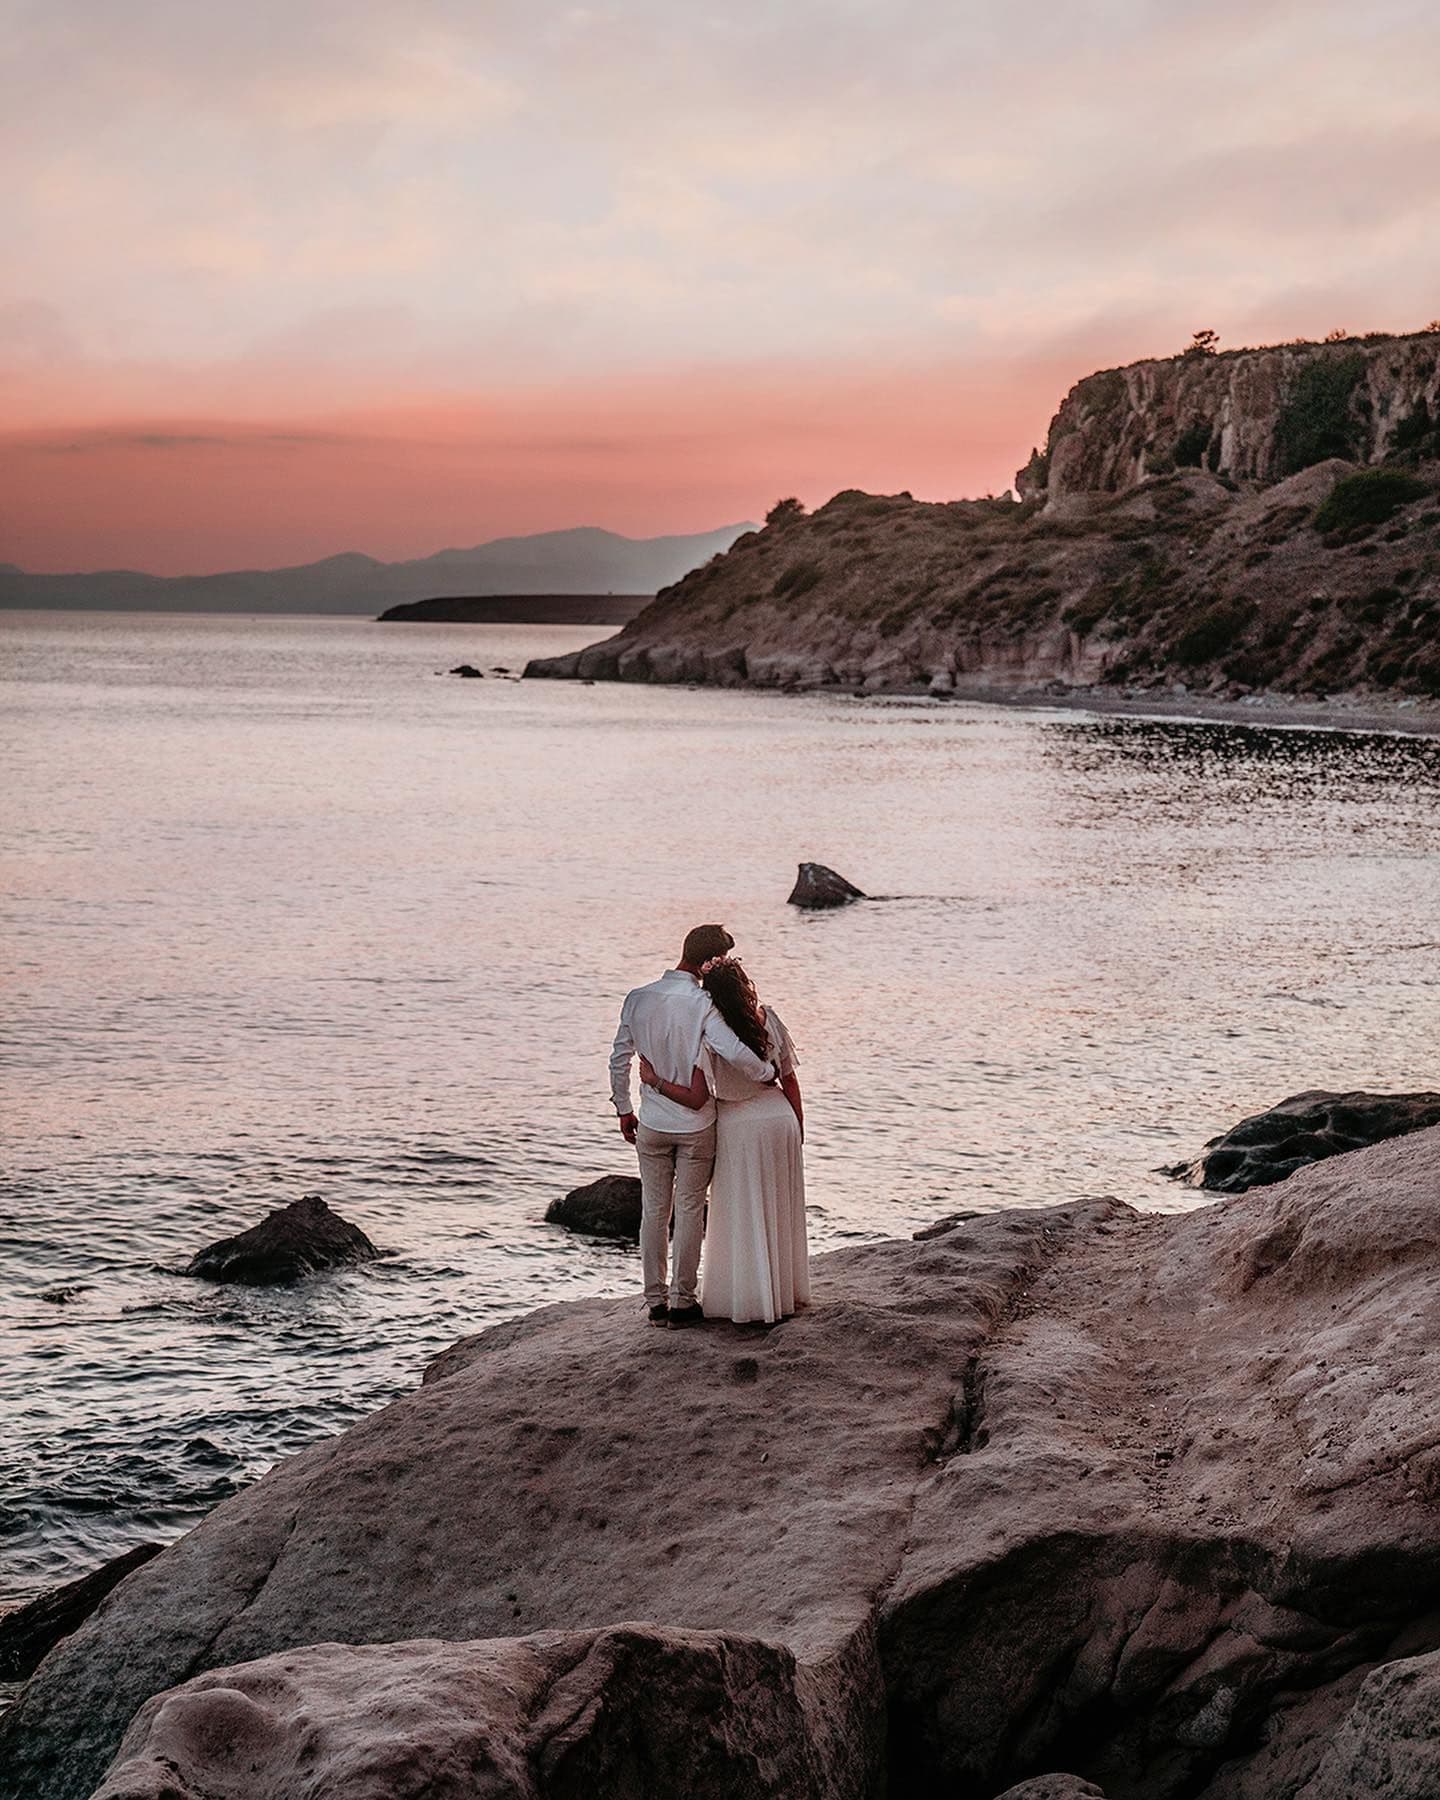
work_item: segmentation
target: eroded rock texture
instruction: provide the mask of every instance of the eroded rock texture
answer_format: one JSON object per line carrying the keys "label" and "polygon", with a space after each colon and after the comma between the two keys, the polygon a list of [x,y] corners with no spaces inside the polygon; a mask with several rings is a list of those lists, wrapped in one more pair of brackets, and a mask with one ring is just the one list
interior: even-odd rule
{"label": "eroded rock texture", "polygon": [[1234,1193],[1280,1181],[1310,1163],[1440,1123],[1440,1093],[1380,1094],[1358,1091],[1342,1093],[1310,1089],[1246,1119],[1207,1144],[1200,1158],[1169,1171],[1173,1176],[1212,1191]]}
{"label": "eroded rock texture", "polygon": [[[704,1724],[727,1747],[713,1793],[749,1796],[779,1706],[806,1759],[797,1792],[849,1800],[887,1794],[981,1800],[1062,1769],[1117,1800],[1406,1800],[1440,1791],[1440,1743],[1428,1727],[1440,1640],[1440,1130],[1430,1129],[1318,1164],[1279,1184],[1181,1216],[1138,1215],[1113,1200],[962,1219],[925,1241],[864,1246],[817,1259],[813,1310],[762,1336],[713,1325],[687,1334],[646,1331],[623,1301],[558,1305],[454,1346],[416,1393],[276,1469],[135,1575],[43,1663],[0,1732],[0,1792],[29,1800],[80,1800],[100,1778],[138,1707],[210,1670],[218,1689],[255,1680],[233,1666],[325,1645],[372,1646],[367,1670],[418,1647],[450,1681],[477,1667],[510,1669],[491,1705],[479,1687],[468,1716],[489,1745],[535,1742],[528,1656],[548,1657],[553,1633],[602,1637],[619,1621],[645,1621],[641,1657],[732,1658]],[[638,1703],[633,1661],[601,1659],[581,1710],[594,1709],[598,1757]],[[657,1798],[676,1791],[637,1751],[604,1792]],[[125,1756],[149,1756],[174,1696],[137,1723]],[[752,1704],[732,1659],[754,1654],[772,1701]],[[649,1726],[688,1755],[693,1723],[650,1714]],[[234,1777],[223,1751],[193,1778],[221,1797]],[[451,1710],[417,1700],[415,1732],[438,1733]],[[536,1794],[574,1793],[531,1755]],[[403,1768],[366,1795],[411,1794]]]}
{"label": "eroded rock texture", "polygon": [[1426,332],[1406,336],[1288,345],[1145,361],[1091,375],[1072,388],[1050,425],[1046,454],[1016,477],[1021,493],[1045,492],[1054,500],[1075,493],[1122,490],[1173,466],[1200,466],[1238,480],[1273,482],[1329,456],[1373,463],[1410,445],[1428,445],[1440,420],[1440,333]]}
{"label": "eroded rock texture", "polygon": [[142,1707],[96,1800],[371,1800],[394,1794],[441,1800],[584,1800],[645,1792],[706,1800],[813,1800],[862,1789],[877,1774],[878,1719],[858,1733],[834,1733],[823,1716],[826,1694],[800,1679],[788,1651],[741,1638],[621,1626],[600,1632],[471,1643],[415,1642],[363,1646],[322,1644],[199,1676]]}
{"label": "eroded rock texture", "polygon": [[290,1284],[313,1272],[374,1260],[381,1254],[361,1229],[333,1212],[319,1195],[307,1195],[286,1207],[273,1211],[255,1227],[204,1248],[193,1257],[183,1273],[209,1280],[257,1286]]}

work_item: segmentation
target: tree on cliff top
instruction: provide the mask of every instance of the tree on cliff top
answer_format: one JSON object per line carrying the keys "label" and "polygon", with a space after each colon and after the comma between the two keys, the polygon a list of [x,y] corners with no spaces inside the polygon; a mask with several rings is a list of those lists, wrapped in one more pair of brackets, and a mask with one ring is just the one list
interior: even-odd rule
{"label": "tree on cliff top", "polygon": [[1218,334],[1212,329],[1206,328],[1192,333],[1192,341],[1185,352],[1187,356],[1209,356],[1217,353],[1219,342]]}
{"label": "tree on cliff top", "polygon": [[765,515],[765,526],[779,528],[796,521],[805,515],[805,507],[799,499],[794,497],[787,497],[777,501]]}

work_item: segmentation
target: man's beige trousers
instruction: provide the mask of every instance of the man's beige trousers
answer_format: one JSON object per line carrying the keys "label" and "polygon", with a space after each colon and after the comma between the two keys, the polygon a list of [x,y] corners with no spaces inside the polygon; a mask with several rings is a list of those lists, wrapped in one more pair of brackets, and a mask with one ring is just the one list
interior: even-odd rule
{"label": "man's beige trousers", "polygon": [[[706,1198],[715,1160],[716,1126],[691,1133],[662,1132],[640,1124],[637,1131],[637,1147],[642,1188],[642,1216],[640,1239],[645,1302],[651,1306],[668,1304],[675,1309],[693,1306],[698,1303],[698,1273],[703,1239]],[[674,1217],[674,1276],[667,1289],[667,1249],[672,1210]]]}

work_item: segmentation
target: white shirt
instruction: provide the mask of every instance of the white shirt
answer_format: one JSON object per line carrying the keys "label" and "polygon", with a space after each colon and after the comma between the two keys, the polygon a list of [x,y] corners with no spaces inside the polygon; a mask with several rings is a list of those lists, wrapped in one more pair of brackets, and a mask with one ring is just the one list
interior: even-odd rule
{"label": "white shirt", "polygon": [[[612,1097],[618,1115],[631,1113],[631,1063],[636,1053],[646,1056],[662,1079],[687,1087],[706,1047],[756,1083],[770,1082],[776,1071],[742,1042],[721,1017],[696,977],[685,971],[672,968],[657,981],[631,991],[624,1001],[610,1059]],[[687,1108],[642,1084],[639,1122],[656,1131],[691,1134],[713,1124],[716,1116],[713,1096],[699,1109]]]}

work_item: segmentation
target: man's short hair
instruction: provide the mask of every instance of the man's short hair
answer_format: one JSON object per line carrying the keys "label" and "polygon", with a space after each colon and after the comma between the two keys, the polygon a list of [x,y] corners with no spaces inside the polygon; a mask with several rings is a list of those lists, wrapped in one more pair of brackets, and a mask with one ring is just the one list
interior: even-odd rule
{"label": "man's short hair", "polygon": [[684,939],[681,961],[696,968],[712,958],[725,955],[734,947],[734,939],[724,927],[718,924],[702,924],[689,931]]}

